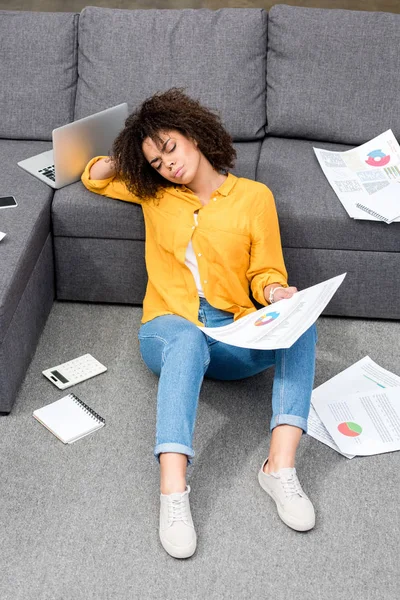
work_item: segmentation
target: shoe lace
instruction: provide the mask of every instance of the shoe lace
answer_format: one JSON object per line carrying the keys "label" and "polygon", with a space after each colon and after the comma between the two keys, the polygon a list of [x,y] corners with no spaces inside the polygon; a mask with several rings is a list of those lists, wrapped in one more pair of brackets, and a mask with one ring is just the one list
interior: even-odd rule
{"label": "shoe lace", "polygon": [[297,495],[303,496],[304,494],[299,481],[296,474],[292,473],[286,478],[281,478],[281,480],[285,495],[289,498],[293,496],[299,494]]}
{"label": "shoe lace", "polygon": [[184,497],[179,498],[175,498],[169,500],[171,501],[168,504],[168,518],[171,523],[178,521],[186,521],[188,516],[186,503]]}

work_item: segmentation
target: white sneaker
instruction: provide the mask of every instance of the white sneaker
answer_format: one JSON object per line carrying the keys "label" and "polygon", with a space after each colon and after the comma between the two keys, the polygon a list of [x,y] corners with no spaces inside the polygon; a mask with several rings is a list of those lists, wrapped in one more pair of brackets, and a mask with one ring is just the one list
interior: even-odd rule
{"label": "white sneaker", "polygon": [[315,524],[315,513],[314,508],[310,500],[303,490],[297,477],[296,468],[283,468],[275,473],[266,474],[263,469],[268,460],[267,458],[264,462],[259,472],[258,477],[261,487],[273,498],[276,503],[279,516],[288,526],[298,531],[306,531],[312,529]]}
{"label": "white sneaker", "polygon": [[190,487],[188,484],[184,493],[160,494],[160,524],[159,529],[160,541],[166,551],[172,556],[176,558],[186,558],[192,556],[196,550],[197,538],[191,514],[189,500]]}

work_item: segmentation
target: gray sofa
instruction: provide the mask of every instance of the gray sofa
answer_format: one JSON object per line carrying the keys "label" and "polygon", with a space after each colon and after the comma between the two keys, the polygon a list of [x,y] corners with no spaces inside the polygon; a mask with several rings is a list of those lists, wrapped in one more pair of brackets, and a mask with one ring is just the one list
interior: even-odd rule
{"label": "gray sofa", "polygon": [[0,412],[9,413],[54,299],[73,301],[141,304],[145,292],[144,223],[139,206],[95,195],[78,182],[56,192],[18,167],[16,161],[51,148],[51,132],[55,127],[125,101],[131,111],[154,92],[178,85],[219,113],[233,137],[238,156],[234,174],[264,182],[274,192],[280,221],[282,242],[290,282],[301,289],[347,270],[347,279],[324,312],[328,315],[399,319],[400,225],[350,219],[319,168],[312,147],[347,150],[391,128],[400,140],[400,56],[396,49],[400,40],[400,15],[339,10],[311,9],[276,4],[268,13],[262,9],[121,10],[87,7],[80,14],[0,11],[0,36],[1,42],[0,143],[2,170],[0,194],[15,194],[19,207],[0,211],[0,229],[8,234],[0,244]]}

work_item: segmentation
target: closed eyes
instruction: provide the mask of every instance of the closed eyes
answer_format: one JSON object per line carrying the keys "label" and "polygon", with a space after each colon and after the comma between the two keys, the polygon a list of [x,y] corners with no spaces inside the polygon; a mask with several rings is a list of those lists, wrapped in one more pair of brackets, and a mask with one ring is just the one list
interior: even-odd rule
{"label": "closed eyes", "polygon": [[[176,147],[176,144],[174,144],[168,151],[167,149],[167,153],[170,153],[174,151]],[[159,165],[155,166],[155,169],[158,170],[161,168],[162,163],[160,161]]]}

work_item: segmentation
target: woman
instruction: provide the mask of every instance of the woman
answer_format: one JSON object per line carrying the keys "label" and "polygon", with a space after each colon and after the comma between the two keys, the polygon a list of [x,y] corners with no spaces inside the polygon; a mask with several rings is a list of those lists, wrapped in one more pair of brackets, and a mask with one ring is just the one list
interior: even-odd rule
{"label": "woman", "polygon": [[164,548],[172,557],[187,558],[195,552],[197,540],[189,505],[190,486],[186,485],[186,469],[194,457],[192,442],[200,388],[204,377],[225,380],[243,379],[275,365],[272,399],[271,441],[269,455],[262,465],[258,475],[260,486],[275,500],[280,518],[289,526],[300,531],[311,529],[316,522],[313,506],[301,487],[296,474],[295,455],[302,433],[306,432],[314,374],[316,330],[312,325],[290,349],[271,351],[239,348],[208,338],[198,326],[222,326],[257,310],[250,295],[263,306],[290,297],[298,290],[288,284],[282,253],[278,221],[272,193],[264,184],[235,176],[229,172],[236,156],[231,138],[222,125],[219,117],[176,88],[147,99],[140,108],[129,116],[122,131],[113,144],[112,157],[96,157],[89,162],[82,176],[83,184],[92,192],[142,205],[146,228],[146,261],[148,281],[139,336],[141,355],[147,366],[159,376],[155,455],[160,465],[160,539]]}

